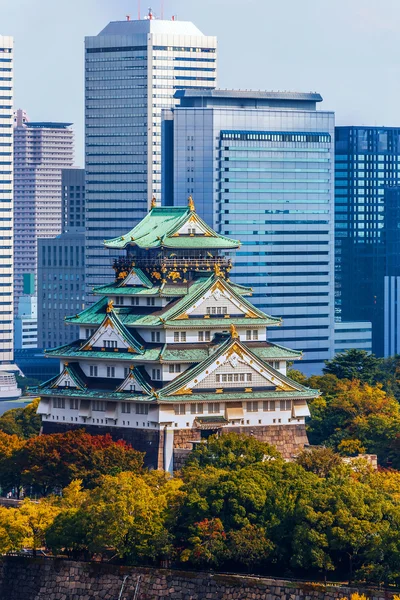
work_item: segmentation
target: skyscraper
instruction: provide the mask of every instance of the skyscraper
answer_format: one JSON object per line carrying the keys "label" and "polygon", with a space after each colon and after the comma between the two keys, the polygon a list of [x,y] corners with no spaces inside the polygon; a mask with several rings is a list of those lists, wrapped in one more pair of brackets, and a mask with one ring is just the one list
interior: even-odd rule
{"label": "skyscraper", "polygon": [[86,73],[85,94],[86,194],[86,246],[87,250],[86,283],[89,294],[94,284],[101,284],[110,265],[112,251],[101,248],[102,240],[124,234],[127,220],[136,224],[146,215],[153,195],[160,203],[161,189],[161,110],[177,103],[173,97],[176,90],[183,88],[214,88],[216,84],[216,38],[206,36],[190,22],[155,20],[150,13],[146,20],[111,22],[96,36],[85,38],[85,67]]}
{"label": "skyscraper", "polygon": [[[400,345],[395,339],[399,334],[397,310],[397,279],[400,274],[399,241],[397,225],[399,221],[399,191],[394,187],[400,185],[400,128],[352,126],[348,127],[336,127],[335,152],[335,233],[336,255],[336,307],[337,317],[346,320],[358,319],[372,321],[372,351],[380,356],[400,350]],[[386,342],[391,336],[391,341],[385,346],[385,292],[387,301],[386,314],[387,320]]]}
{"label": "skyscraper", "polygon": [[64,316],[84,309],[85,286],[84,281],[85,251],[85,235],[84,231],[85,215],[85,169],[62,169],[62,234],[50,239],[40,239],[38,243],[38,338],[39,348],[44,349],[53,346],[59,346],[73,341],[79,334],[78,328],[73,326],[65,327]]}
{"label": "skyscraper", "polygon": [[[242,245],[236,255],[235,269],[231,279],[240,284],[253,287],[253,303],[268,314],[282,316],[283,325],[269,333],[269,340],[305,351],[300,368],[307,373],[317,373],[334,352],[334,226],[333,219],[334,197],[334,112],[315,110],[322,97],[316,93],[290,93],[214,90],[182,90],[175,95],[181,102],[163,122],[165,137],[164,161],[173,153],[173,187],[165,181],[164,195],[166,202],[181,206],[192,193],[199,214],[214,226],[219,233],[242,240]],[[171,168],[164,162],[163,175]]]}
{"label": "skyscraper", "polygon": [[30,122],[24,110],[18,110],[15,115],[14,124],[14,210],[15,214],[14,225],[14,298],[16,307],[22,293],[24,273],[34,273],[37,277],[37,238],[49,238],[61,233],[62,207],[61,172],[63,168],[72,167],[74,160],[74,136],[69,123],[39,122]]}
{"label": "skyscraper", "polygon": [[12,295],[13,275],[13,241],[12,237],[13,225],[13,168],[12,164],[13,158],[13,38],[6,36],[0,36],[0,63],[1,67],[0,88],[0,157],[0,216],[2,232],[0,239],[0,301],[1,305],[0,316],[1,331],[0,336],[0,369],[2,370],[13,362],[13,299]]}
{"label": "skyscraper", "polygon": [[0,219],[1,225],[0,250],[0,368],[3,372],[0,376],[0,398],[17,398],[21,392],[17,389],[15,377],[12,373],[3,373],[7,371],[17,370],[13,363],[13,37],[0,35],[0,173]]}

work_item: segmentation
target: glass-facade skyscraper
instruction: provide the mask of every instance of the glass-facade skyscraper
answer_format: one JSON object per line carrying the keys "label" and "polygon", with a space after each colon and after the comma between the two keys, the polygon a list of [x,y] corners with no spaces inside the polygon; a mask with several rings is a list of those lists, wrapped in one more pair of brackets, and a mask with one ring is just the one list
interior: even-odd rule
{"label": "glass-facade skyscraper", "polygon": [[206,36],[190,22],[157,20],[150,13],[147,19],[136,21],[111,22],[96,36],[85,38],[85,152],[86,174],[86,279],[88,294],[94,285],[102,284],[111,262],[110,251],[103,249],[103,240],[125,234],[127,219],[131,225],[139,222],[147,213],[153,196],[161,203],[161,110],[177,103],[173,96],[177,90],[185,88],[214,88],[216,84],[216,38]]}
{"label": "glass-facade skyscraper", "polygon": [[[389,346],[385,347],[384,325],[385,321],[385,277],[399,276],[400,256],[396,258],[393,248],[393,240],[398,243],[393,227],[398,210],[399,192],[394,188],[400,184],[400,128],[363,127],[362,126],[336,127],[335,158],[335,227],[336,249],[336,317],[343,320],[366,320],[372,322],[372,350],[379,356],[390,353]],[[394,286],[389,286],[390,280],[386,281],[388,299],[394,292]],[[391,315],[395,306],[393,297],[390,310]]]}
{"label": "glass-facade skyscraper", "polygon": [[[204,91],[185,90],[177,93],[181,104],[164,117],[165,150],[173,151],[174,175],[172,183],[165,177],[164,197],[167,203],[184,204],[189,194],[193,195],[197,212],[222,234],[242,241],[242,246],[236,253],[234,282],[253,287],[253,303],[270,315],[282,315],[284,325],[270,334],[271,341],[305,351],[301,369],[310,374],[321,370],[324,360],[331,358],[334,346],[334,112],[316,110],[316,104],[322,100],[320,94],[310,94],[214,90]],[[165,151],[163,172],[167,175],[169,154]]]}

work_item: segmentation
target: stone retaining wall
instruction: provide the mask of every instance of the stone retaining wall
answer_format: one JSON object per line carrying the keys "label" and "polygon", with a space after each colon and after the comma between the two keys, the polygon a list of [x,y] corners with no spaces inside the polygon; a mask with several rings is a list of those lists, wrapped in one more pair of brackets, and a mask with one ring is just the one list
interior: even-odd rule
{"label": "stone retaining wall", "polygon": [[[207,600],[335,600],[345,597],[350,598],[352,593],[363,590],[317,583],[309,583],[231,575],[213,574],[155,569],[122,567],[101,563],[86,563],[58,560],[12,557],[4,557],[0,562],[0,600],[118,600],[123,585],[121,600]],[[394,593],[375,590],[363,591],[370,600],[391,600]]]}

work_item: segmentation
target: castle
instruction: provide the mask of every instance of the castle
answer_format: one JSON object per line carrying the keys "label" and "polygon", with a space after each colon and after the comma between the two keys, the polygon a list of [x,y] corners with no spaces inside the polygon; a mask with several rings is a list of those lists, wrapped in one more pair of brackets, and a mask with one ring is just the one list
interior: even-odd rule
{"label": "castle", "polygon": [[287,459],[306,444],[305,417],[309,416],[307,401],[318,395],[317,391],[305,387],[286,376],[287,363],[301,358],[302,353],[267,342],[267,328],[279,326],[281,321],[262,312],[247,299],[252,293],[250,289],[231,282],[232,255],[241,243],[216,233],[196,213],[193,201],[190,197],[187,207],[157,207],[154,201],[148,215],[126,235],[104,242],[107,248],[125,250],[125,255],[114,262],[115,279],[111,284],[93,289],[99,300],[78,314],[66,318],[67,323],[79,325],[80,335],[76,342],[47,351],[47,356],[60,358],[60,374],[40,386],[38,413],[42,416],[43,432],[48,433],[83,427],[91,434],[109,433],[116,439],[125,439],[137,449],[146,452],[145,465],[170,471],[179,467],[192,446],[212,434],[228,432],[244,433],[275,445]]}

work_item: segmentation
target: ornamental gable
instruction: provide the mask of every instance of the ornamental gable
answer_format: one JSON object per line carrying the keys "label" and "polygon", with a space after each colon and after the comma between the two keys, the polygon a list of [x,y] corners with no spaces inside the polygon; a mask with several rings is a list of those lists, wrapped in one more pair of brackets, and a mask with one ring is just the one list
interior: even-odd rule
{"label": "ornamental gable", "polygon": [[115,390],[118,392],[147,392],[138,380],[135,373],[135,369],[131,367],[127,376],[120,386]]}
{"label": "ornamental gable", "polygon": [[51,384],[51,388],[65,388],[84,389],[85,385],[80,381],[78,379],[68,366],[66,363],[63,370],[58,377],[55,378]]}
{"label": "ornamental gable", "polygon": [[134,352],[136,351],[131,345],[130,340],[126,339],[109,317],[107,317],[94,333],[87,341],[82,348],[82,350],[100,349],[104,348],[106,350],[122,350]]}
{"label": "ornamental gable", "polygon": [[186,316],[191,317],[208,315],[238,315],[245,317],[258,318],[258,314],[252,310],[248,305],[244,303],[241,297],[232,292],[232,289],[227,288],[219,279],[190,308],[186,310]]}
{"label": "ornamental gable", "polygon": [[147,278],[143,273],[141,279],[135,269],[132,269],[124,280],[122,281],[121,286],[125,287],[126,286],[137,286],[151,288],[152,286],[151,282]]}
{"label": "ornamental gable", "polygon": [[193,377],[193,379],[182,386],[182,388],[174,393],[179,394],[191,393],[192,389],[198,391],[204,389],[235,388],[245,388],[270,387],[277,391],[295,391],[297,388],[289,383],[287,378],[282,378],[281,374],[268,365],[258,360],[254,355],[247,352],[245,347],[240,344],[236,343],[228,348],[223,354],[216,356],[214,361],[202,372]]}
{"label": "ornamental gable", "polygon": [[174,232],[173,236],[182,235],[205,235],[210,236],[210,233],[206,226],[196,217],[193,213],[182,226],[175,232]]}
{"label": "ornamental gable", "polygon": [[137,274],[133,269],[124,280],[122,285],[125,286],[139,286],[143,287],[143,284]]}

